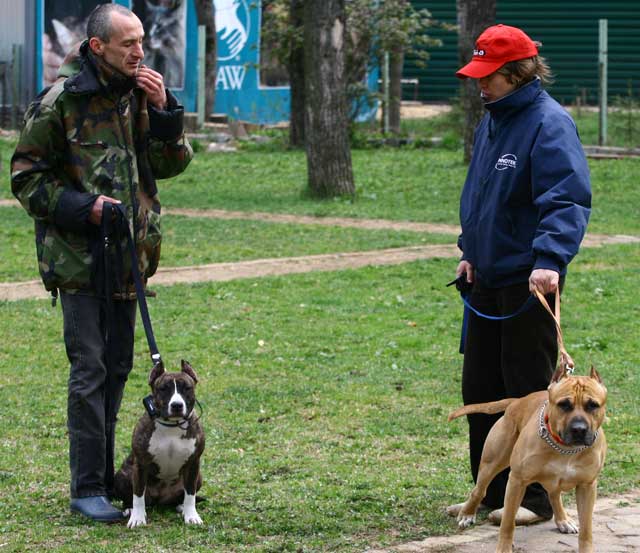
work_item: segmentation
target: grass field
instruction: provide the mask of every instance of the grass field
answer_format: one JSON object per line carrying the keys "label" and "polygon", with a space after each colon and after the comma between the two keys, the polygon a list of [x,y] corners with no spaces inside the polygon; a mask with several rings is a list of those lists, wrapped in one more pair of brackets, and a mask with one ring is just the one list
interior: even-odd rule
{"label": "grass field", "polygon": [[[454,523],[443,515],[444,505],[461,500],[470,489],[465,421],[446,423],[446,413],[460,403],[460,356],[457,352],[462,306],[454,291],[444,286],[454,272],[455,260],[437,259],[398,266],[161,288],[149,305],[159,346],[168,365],[178,368],[181,357],[189,360],[200,376],[199,392],[207,438],[203,469],[205,502],[198,509],[206,524],[186,529],[171,510],[149,509],[148,526],[131,532],[121,525],[107,526],[88,523],[69,514],[65,387],[68,372],[61,332],[61,311],[44,301],[0,302],[0,391],[6,423],[0,437],[0,550],[10,552],[53,550],[63,552],[213,551],[218,552],[357,552],[371,547],[456,531]],[[184,176],[161,185],[164,205],[400,219],[457,223],[457,202],[465,170],[457,150],[356,150],[353,163],[360,190],[355,201],[313,202],[301,193],[305,167],[303,153],[253,149],[230,155],[199,155]],[[614,494],[640,485],[636,463],[640,452],[639,376],[637,278],[640,267],[639,245],[584,249],[572,264],[564,295],[563,322],[566,346],[583,374],[593,362],[609,387],[607,434],[610,450],[599,493]],[[385,247],[444,239],[420,234],[165,217],[164,266]],[[640,234],[638,160],[592,162],[594,196],[591,232]],[[0,280],[36,278],[30,222],[20,209],[0,207]],[[147,394],[148,350],[141,327],[137,331],[135,362],[121,410],[117,439],[117,460],[126,455],[132,427],[142,411],[141,398]],[[12,145],[0,142],[4,168]],[[10,197],[5,170],[0,197]]]}

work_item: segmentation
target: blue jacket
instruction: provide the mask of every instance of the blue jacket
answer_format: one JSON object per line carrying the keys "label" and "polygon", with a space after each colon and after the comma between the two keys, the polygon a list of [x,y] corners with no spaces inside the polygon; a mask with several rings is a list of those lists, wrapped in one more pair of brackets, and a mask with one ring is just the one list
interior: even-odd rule
{"label": "blue jacket", "polygon": [[462,230],[458,244],[463,253],[462,258],[473,265],[478,279],[487,287],[500,287],[527,281],[532,269],[550,269],[565,275],[567,265],[577,253],[586,230],[591,204],[591,195],[588,165],[573,121],[568,113],[542,89],[540,81],[535,80],[501,99],[485,105],[488,111],[476,129],[474,151],[461,198],[460,215]]}

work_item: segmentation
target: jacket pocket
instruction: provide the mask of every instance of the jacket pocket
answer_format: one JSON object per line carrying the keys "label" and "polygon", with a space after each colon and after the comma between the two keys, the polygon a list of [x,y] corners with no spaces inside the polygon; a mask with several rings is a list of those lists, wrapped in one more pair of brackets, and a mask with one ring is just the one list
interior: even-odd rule
{"label": "jacket pocket", "polygon": [[47,291],[57,287],[63,289],[84,289],[90,287],[91,269],[93,260],[86,237],[72,232],[65,232],[52,225],[48,225],[44,231],[41,242],[37,243],[39,268],[41,276]]}

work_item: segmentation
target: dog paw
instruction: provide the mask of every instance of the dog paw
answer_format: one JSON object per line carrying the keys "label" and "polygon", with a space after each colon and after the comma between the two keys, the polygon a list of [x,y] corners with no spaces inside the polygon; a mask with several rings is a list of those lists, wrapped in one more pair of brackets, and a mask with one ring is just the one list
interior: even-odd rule
{"label": "dog paw", "polygon": [[133,528],[146,525],[146,516],[143,512],[143,514],[136,513],[132,511],[131,515],[127,524],[127,528]]}
{"label": "dog paw", "polygon": [[460,514],[458,517],[458,526],[460,529],[464,529],[469,527],[475,524],[476,519],[475,515],[468,515]]}
{"label": "dog paw", "polygon": [[564,534],[575,534],[579,532],[578,526],[572,519],[568,518],[566,520],[556,521],[556,525],[559,531]]}
{"label": "dog paw", "polygon": [[203,521],[195,510],[189,511],[191,510],[186,510],[182,513],[184,520],[185,524],[192,524],[199,525],[203,524]]}

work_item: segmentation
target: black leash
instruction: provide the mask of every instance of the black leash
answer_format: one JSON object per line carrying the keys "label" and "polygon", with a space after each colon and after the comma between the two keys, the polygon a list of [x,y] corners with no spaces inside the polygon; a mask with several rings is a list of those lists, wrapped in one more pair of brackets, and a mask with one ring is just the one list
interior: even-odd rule
{"label": "black leash", "polygon": [[[115,275],[114,279],[120,290],[123,290],[121,279],[123,273],[122,266],[122,236],[126,237],[131,260],[131,273],[133,277],[140,313],[150,351],[151,360],[154,367],[158,365],[163,366],[163,362],[155,340],[143,285],[138,263],[134,242],[123,205],[104,201],[102,214],[101,235],[104,254],[104,281],[103,286],[106,298],[108,324],[111,324],[112,315],[110,306],[113,299],[113,286],[114,282],[111,277]],[[114,244],[116,249],[116,271],[112,271],[112,260],[111,249]]]}
{"label": "black leash", "polygon": [[[113,278],[121,293],[123,289],[121,278],[123,274],[122,238],[126,236],[131,262],[131,273],[133,277],[137,299],[154,369],[159,366],[164,370],[163,362],[155,340],[143,285],[133,238],[129,226],[124,207],[120,204],[114,204],[110,202],[104,202],[102,214],[101,233],[103,252],[103,270],[98,272],[104,280],[103,287],[106,298],[108,329],[113,322]],[[179,421],[162,422],[153,404],[153,396],[144,397],[142,402],[150,417],[162,425],[169,427],[179,427],[184,430],[193,422],[198,422],[204,413],[200,402],[195,400],[201,414],[192,421],[193,410],[189,417]],[[113,245],[116,249],[116,267],[115,274],[112,268],[111,249]]]}

